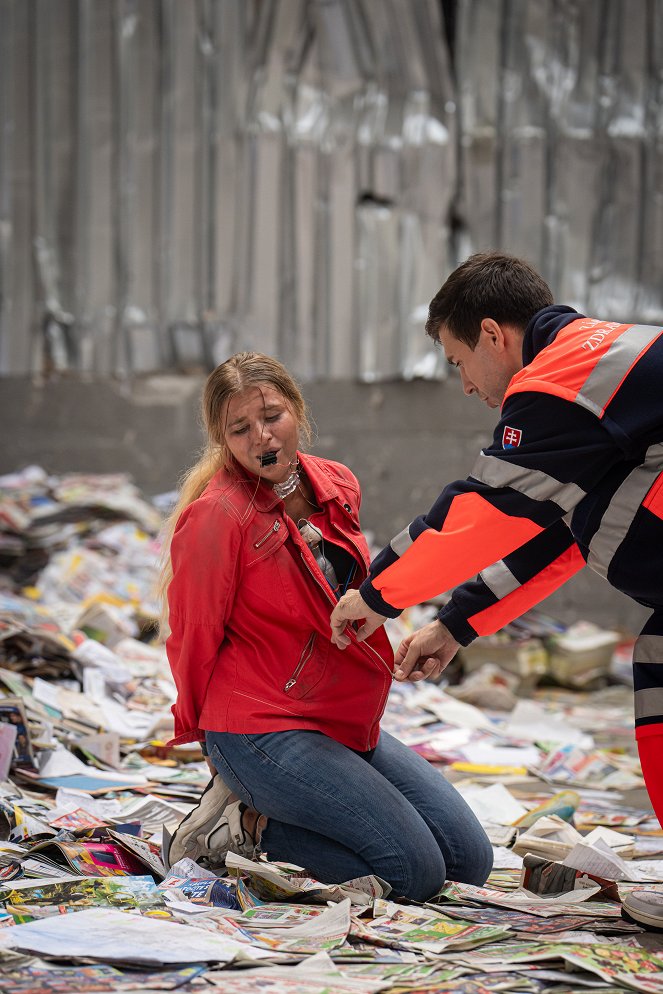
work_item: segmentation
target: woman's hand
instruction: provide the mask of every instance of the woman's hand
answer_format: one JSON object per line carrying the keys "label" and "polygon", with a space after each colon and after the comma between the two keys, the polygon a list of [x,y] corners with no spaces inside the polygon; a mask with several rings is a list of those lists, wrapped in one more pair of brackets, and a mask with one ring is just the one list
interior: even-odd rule
{"label": "woman's hand", "polygon": [[460,646],[451,635],[447,628],[439,620],[435,620],[406,638],[401,643],[395,655],[395,663],[394,676],[397,681],[403,682],[407,680],[414,682],[440,675],[452,659]]}
{"label": "woman's hand", "polygon": [[383,624],[386,618],[370,609],[357,590],[351,590],[342,596],[332,612],[330,621],[332,631],[331,640],[338,648],[345,649],[350,643],[350,637],[343,632],[348,623],[364,619],[364,624],[357,630],[356,635],[358,641],[363,641],[367,638]]}

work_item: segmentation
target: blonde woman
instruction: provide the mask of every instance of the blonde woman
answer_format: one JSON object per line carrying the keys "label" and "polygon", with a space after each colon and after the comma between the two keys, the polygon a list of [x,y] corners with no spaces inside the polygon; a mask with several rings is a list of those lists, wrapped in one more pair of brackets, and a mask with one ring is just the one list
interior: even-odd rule
{"label": "blonde woman", "polygon": [[229,849],[251,855],[259,849],[273,859],[300,864],[322,882],[340,882],[373,873],[390,883],[396,894],[418,901],[431,897],[448,878],[482,885],[492,866],[492,847],[467,804],[437,770],[379,727],[392,680],[393,654],[382,627],[363,643],[352,636],[344,652],[331,643],[329,617],[339,595],[363,582],[369,566],[368,548],[359,526],[360,488],[354,475],[343,465],[301,451],[310,434],[302,393],[281,363],[265,355],[247,352],[233,356],[210,374],[203,396],[203,414],[208,436],[207,452],[186,478],[173,520],[168,563],[163,577],[168,601],[168,654],[177,689],[174,744],[201,740],[217,773],[200,804],[174,833],[169,862],[185,854],[221,861]]}

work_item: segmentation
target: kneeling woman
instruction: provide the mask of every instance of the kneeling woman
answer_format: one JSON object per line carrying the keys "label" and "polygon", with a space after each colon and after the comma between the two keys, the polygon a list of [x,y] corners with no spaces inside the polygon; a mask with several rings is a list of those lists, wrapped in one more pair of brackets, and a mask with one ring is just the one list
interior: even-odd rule
{"label": "kneeling woman", "polygon": [[191,813],[174,836],[175,847],[184,852],[183,840],[216,824],[216,847],[251,853],[258,847],[272,859],[300,864],[322,882],[340,882],[371,873],[389,882],[397,895],[420,901],[430,898],[448,878],[482,885],[492,866],[492,849],[478,821],[455,789],[421,757],[379,728],[392,680],[393,654],[382,627],[365,642],[355,641],[342,652],[331,643],[329,617],[339,595],[364,580],[369,563],[367,545],[359,527],[360,486],[344,465],[300,451],[300,437],[309,438],[304,398],[286,369],[274,358],[246,351],[230,358],[211,373],[204,391],[203,414],[208,436],[207,452],[187,476],[173,520],[170,558],[165,574],[170,632],[166,648],[179,695],[174,708],[176,744],[202,739],[225,787],[215,812]]}

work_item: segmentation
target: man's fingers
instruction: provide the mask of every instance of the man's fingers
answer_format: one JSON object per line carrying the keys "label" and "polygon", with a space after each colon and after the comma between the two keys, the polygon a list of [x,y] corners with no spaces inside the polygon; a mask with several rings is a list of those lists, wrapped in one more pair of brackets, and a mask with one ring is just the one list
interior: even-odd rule
{"label": "man's fingers", "polygon": [[406,655],[410,645],[414,637],[414,634],[403,639],[397,649],[395,655],[395,668],[399,667]]}
{"label": "man's fingers", "polygon": [[337,604],[332,613],[330,618],[331,632],[331,641],[340,648],[346,648],[350,643],[350,639],[344,632],[349,619],[345,615],[343,605]]}
{"label": "man's fingers", "polygon": [[439,665],[439,660],[435,657],[428,657],[419,668],[426,676],[430,676],[433,672]]}
{"label": "man's fingers", "polygon": [[408,679],[412,671],[419,661],[420,653],[414,636],[403,658],[399,663],[395,671],[395,678],[399,680],[404,680]]}
{"label": "man's fingers", "polygon": [[427,679],[436,674],[439,662],[435,657],[422,660],[420,660],[416,668],[412,670],[409,677],[410,681],[416,682]]}
{"label": "man's fingers", "polygon": [[395,679],[401,681],[408,680],[415,682],[440,675],[453,657],[459,647],[444,625],[436,621],[425,626],[402,641],[395,654]]}
{"label": "man's fingers", "polygon": [[330,618],[330,622],[332,633],[332,637],[336,637],[342,633],[347,623],[346,619],[344,618],[342,610],[337,606],[334,610]]}
{"label": "man's fingers", "polygon": [[346,626],[351,622],[364,619],[364,624],[358,637],[363,640],[373,633],[385,620],[382,616],[371,610],[367,605],[357,590],[347,591],[333,609],[330,620],[332,641],[340,648],[344,648],[349,645],[351,640],[345,632]]}
{"label": "man's fingers", "polygon": [[357,630],[356,635],[358,641],[363,641],[376,631],[377,629],[383,622],[381,618],[375,619],[367,619],[361,627]]}

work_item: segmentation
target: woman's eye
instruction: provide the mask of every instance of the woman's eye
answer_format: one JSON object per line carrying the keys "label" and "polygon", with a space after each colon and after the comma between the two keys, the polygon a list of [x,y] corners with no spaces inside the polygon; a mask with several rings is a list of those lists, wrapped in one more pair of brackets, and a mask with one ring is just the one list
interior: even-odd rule
{"label": "woman's eye", "polygon": [[245,434],[248,430],[248,426],[243,426],[243,427],[235,429],[233,432],[234,435],[241,435]]}
{"label": "woman's eye", "polygon": [[281,416],[280,412],[279,414],[271,415],[266,417],[266,421],[269,422],[274,422],[278,420]]}

